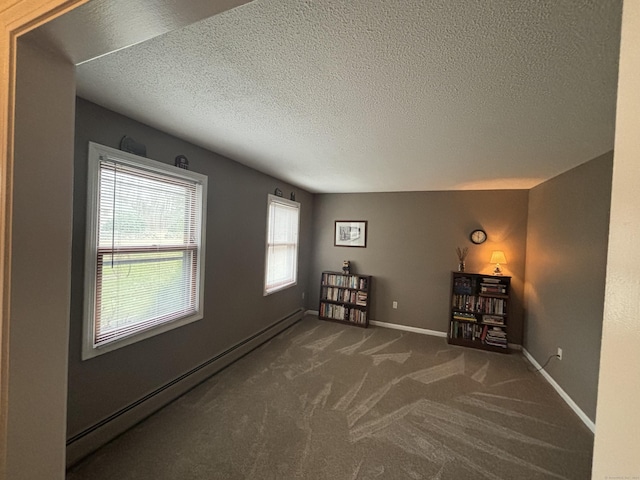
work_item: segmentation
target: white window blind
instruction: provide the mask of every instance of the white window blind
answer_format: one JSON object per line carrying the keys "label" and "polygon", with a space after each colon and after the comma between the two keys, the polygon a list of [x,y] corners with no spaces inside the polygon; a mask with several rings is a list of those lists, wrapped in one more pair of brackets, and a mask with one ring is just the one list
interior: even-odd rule
{"label": "white window blind", "polygon": [[94,175],[90,189],[89,233],[87,243],[88,279],[90,300],[85,311],[88,333],[85,351],[98,349],[128,339],[141,339],[151,335],[135,338],[140,334],[180,320],[192,321],[202,317],[201,291],[203,267],[203,217],[206,177],[128,154],[92,144],[95,148],[93,163],[89,173]]}
{"label": "white window blind", "polygon": [[273,195],[268,195],[268,202],[266,257],[265,281],[264,294],[266,295],[296,284],[297,280],[298,242],[299,226],[300,204],[296,202],[287,200]]}

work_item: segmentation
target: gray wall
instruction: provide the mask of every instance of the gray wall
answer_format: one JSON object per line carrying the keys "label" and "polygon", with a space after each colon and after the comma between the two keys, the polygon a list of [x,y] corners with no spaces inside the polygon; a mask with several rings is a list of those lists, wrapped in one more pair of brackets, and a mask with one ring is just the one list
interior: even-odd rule
{"label": "gray wall", "polygon": [[[79,98],[77,102],[76,121],[71,318],[69,350],[68,437],[73,436],[177,377],[231,347],[303,306],[302,298],[309,272],[313,195],[218,155],[173,137]],[[191,170],[208,175],[209,181],[204,319],[171,331],[86,361],[81,361],[81,344],[87,160],[88,141],[117,148],[124,134],[147,146],[147,157],[172,164],[176,155],[181,154],[188,156]],[[299,284],[295,287],[263,298],[262,292],[264,268],[267,194],[273,192],[277,186],[288,196],[292,190],[302,205],[299,274]]]}
{"label": "gray wall", "polygon": [[64,442],[67,383],[67,343],[69,308],[73,157],[73,134],[75,83],[73,65],[30,46],[21,40],[18,44],[13,217],[12,225],[9,374],[9,403],[6,476],[11,479],[49,479],[64,478],[65,462]]}
{"label": "gray wall", "polygon": [[527,305],[525,348],[541,364],[561,346],[563,350],[563,361],[552,360],[546,370],[589,417],[595,420],[604,297],[613,154],[610,152],[539,185],[530,191],[526,265],[527,279],[526,291]]}
{"label": "gray wall", "polygon": [[[351,260],[356,272],[373,275],[371,318],[374,320],[444,332],[448,330],[450,272],[457,268],[456,246],[468,246],[467,272],[491,273],[494,267],[488,263],[493,249],[504,250],[508,262],[503,273],[512,276],[513,296],[509,334],[511,343],[521,344],[522,336],[524,269],[528,192],[524,190],[504,190],[499,191],[462,191],[352,194],[328,194],[316,195],[313,225],[314,255],[312,274],[309,283],[313,296],[310,304],[316,311],[318,307],[320,275],[323,270],[340,270],[343,260]],[[334,247],[334,220],[368,220],[367,248]],[[482,227],[488,233],[488,240],[479,247],[469,242],[469,234],[473,229]],[[392,309],[392,301],[398,301],[398,309]]]}

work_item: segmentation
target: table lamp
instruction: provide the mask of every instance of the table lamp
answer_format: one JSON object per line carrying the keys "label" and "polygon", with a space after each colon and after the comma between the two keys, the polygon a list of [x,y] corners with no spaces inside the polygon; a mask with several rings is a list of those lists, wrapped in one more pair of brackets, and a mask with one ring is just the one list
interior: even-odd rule
{"label": "table lamp", "polygon": [[491,263],[496,265],[493,274],[496,275],[502,275],[502,271],[499,264],[505,264],[507,263],[504,252],[499,250],[497,251],[493,251],[491,256],[490,263]]}

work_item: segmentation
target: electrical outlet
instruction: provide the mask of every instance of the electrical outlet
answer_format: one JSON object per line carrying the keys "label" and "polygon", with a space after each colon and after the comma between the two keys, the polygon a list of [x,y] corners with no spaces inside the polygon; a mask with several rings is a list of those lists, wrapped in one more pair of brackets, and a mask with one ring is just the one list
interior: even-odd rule
{"label": "electrical outlet", "polygon": [[398,307],[398,303],[397,301],[393,301],[392,307],[393,309],[397,309]]}
{"label": "electrical outlet", "polygon": [[557,358],[560,360],[562,360],[563,354],[562,348],[558,347],[557,352]]}
{"label": "electrical outlet", "polygon": [[305,297],[305,292],[302,292],[302,299],[306,298]]}

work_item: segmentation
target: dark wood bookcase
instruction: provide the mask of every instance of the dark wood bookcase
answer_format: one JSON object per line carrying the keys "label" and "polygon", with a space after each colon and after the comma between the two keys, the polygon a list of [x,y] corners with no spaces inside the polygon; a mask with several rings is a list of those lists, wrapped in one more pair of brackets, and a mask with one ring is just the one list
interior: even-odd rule
{"label": "dark wood bookcase", "polygon": [[449,322],[448,343],[452,344],[504,353],[508,353],[508,313],[511,277],[460,272],[452,272],[451,281],[450,314]]}
{"label": "dark wood bookcase", "polygon": [[366,328],[369,324],[370,294],[372,276],[359,274],[346,274],[342,272],[326,271],[322,273],[320,290],[319,319],[346,323]]}

